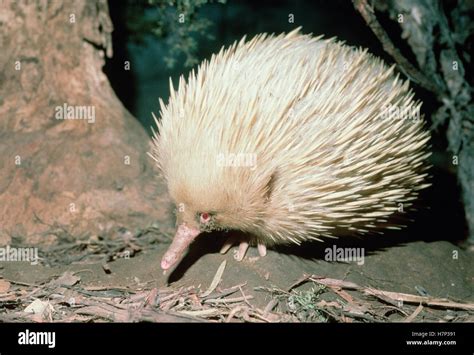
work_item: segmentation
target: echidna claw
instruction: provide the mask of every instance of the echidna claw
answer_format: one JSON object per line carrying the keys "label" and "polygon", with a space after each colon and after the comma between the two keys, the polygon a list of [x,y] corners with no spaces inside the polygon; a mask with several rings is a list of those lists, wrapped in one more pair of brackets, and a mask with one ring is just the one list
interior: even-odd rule
{"label": "echidna claw", "polygon": [[262,257],[266,256],[267,252],[267,249],[265,245],[260,243],[259,242],[257,248],[260,256]]}
{"label": "echidna claw", "polygon": [[249,243],[244,241],[242,241],[239,246],[237,253],[235,253],[234,258],[238,261],[242,261],[249,247]]}
{"label": "echidna claw", "polygon": [[221,249],[220,248],[220,253],[223,254],[227,253],[232,246],[236,243],[237,239],[235,236],[236,235],[231,235],[225,242]]}
{"label": "echidna claw", "polygon": [[[247,251],[249,247],[249,241],[240,241],[238,250],[234,251],[234,258],[238,261],[242,261],[245,256]],[[225,242],[220,251],[221,254],[225,254],[236,244],[239,239],[236,235],[231,235]],[[267,249],[265,245],[261,243],[257,243],[258,254],[262,257],[266,256],[267,252]]]}

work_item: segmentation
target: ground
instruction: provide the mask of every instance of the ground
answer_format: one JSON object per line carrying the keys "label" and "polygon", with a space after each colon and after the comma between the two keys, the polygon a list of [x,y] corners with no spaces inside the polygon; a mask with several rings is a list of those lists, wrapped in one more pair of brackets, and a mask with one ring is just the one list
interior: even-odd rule
{"label": "ground", "polygon": [[155,227],[133,233],[125,230],[109,231],[106,237],[95,236],[80,240],[59,233],[56,244],[40,247],[40,265],[9,261],[0,263],[0,321],[7,321],[209,321],[234,321],[277,322],[285,321],[344,322],[430,321],[455,322],[474,321],[474,260],[472,252],[447,241],[419,241],[396,243],[384,240],[383,244],[365,240],[336,241],[336,246],[363,247],[366,254],[363,264],[325,261],[325,249],[333,244],[319,243],[270,250],[265,258],[259,257],[256,249],[251,249],[242,263],[234,260],[232,250],[226,255],[219,254],[218,250],[223,241],[222,235],[215,234],[203,235],[192,245],[190,251],[174,271],[166,275],[160,270],[160,260],[169,242],[169,236],[163,234]]}

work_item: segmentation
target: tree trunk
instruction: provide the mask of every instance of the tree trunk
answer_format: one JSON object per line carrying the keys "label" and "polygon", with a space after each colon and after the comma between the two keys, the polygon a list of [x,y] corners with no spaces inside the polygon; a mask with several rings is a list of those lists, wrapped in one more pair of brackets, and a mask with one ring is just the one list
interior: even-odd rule
{"label": "tree trunk", "polygon": [[[468,230],[468,243],[474,245],[474,108],[472,97],[472,87],[467,69],[472,61],[468,51],[472,46],[473,27],[470,20],[474,11],[474,2],[460,1],[454,6],[448,6],[438,1],[404,0],[372,1],[369,7],[369,0],[353,0],[354,6],[361,14],[369,26],[382,43],[384,48],[395,60],[400,68],[409,78],[434,94],[440,105],[431,118],[433,132],[443,125],[447,125],[446,136],[449,150],[452,154],[450,168],[457,170],[457,178],[461,188]],[[379,11],[388,12],[391,18],[399,23],[402,30],[402,36],[407,42],[416,58],[418,68],[412,65],[391,42],[376,18],[374,7]]]}
{"label": "tree trunk", "polygon": [[118,100],[102,70],[105,55],[112,56],[111,37],[112,27],[106,0],[88,1],[4,1],[0,2],[0,244],[9,243],[12,236],[30,242],[54,241],[59,227],[76,236],[98,233],[102,230],[123,227],[129,229],[144,228],[157,221],[165,234],[173,229],[169,199],[151,161],[146,154],[149,147],[149,138],[144,130]]}

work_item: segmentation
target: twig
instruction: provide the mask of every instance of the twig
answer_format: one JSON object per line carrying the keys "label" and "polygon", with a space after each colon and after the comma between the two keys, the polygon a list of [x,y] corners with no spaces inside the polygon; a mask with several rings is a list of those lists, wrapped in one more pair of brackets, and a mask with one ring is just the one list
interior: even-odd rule
{"label": "twig", "polygon": [[231,298],[208,299],[203,302],[205,303],[233,303],[245,301],[246,303],[248,299],[253,299],[253,296],[249,295],[251,296],[246,296]]}
{"label": "twig", "polygon": [[184,310],[177,312],[180,314],[182,314],[195,317],[201,317],[205,316],[209,317],[210,316],[214,316],[218,314],[219,312],[219,310],[215,308],[209,308],[211,309],[197,310]]}
{"label": "twig", "polygon": [[271,312],[278,304],[279,303],[278,299],[273,298],[266,306],[263,311],[264,316],[265,315]]}
{"label": "twig", "polygon": [[423,305],[420,304],[412,314],[406,318],[404,322],[405,322],[409,323],[413,321],[423,309],[424,308]]}
{"label": "twig", "polygon": [[234,317],[238,312],[243,310],[248,307],[239,305],[232,309],[225,321],[227,323],[229,323]]}
{"label": "twig", "polygon": [[248,301],[248,299],[252,298],[252,296],[246,296],[243,291],[242,288],[243,287],[239,287],[240,293],[241,293],[245,303],[250,307],[252,307],[252,306]]}
{"label": "twig", "polygon": [[374,296],[378,298],[383,297],[387,297],[395,301],[401,301],[412,304],[416,303],[431,307],[441,307],[446,308],[461,309],[470,311],[474,311],[474,304],[470,303],[463,303],[453,302],[447,299],[439,298],[426,297],[409,294],[400,293],[396,292],[384,291],[371,288],[364,288],[364,293],[370,295]]}
{"label": "twig", "polygon": [[307,279],[325,286],[330,287],[337,287],[345,289],[354,290],[358,290],[362,287],[354,283],[347,281],[329,278],[325,278],[313,275],[309,276]]}
{"label": "twig", "polygon": [[391,40],[378,21],[372,8],[368,5],[366,0],[353,0],[354,7],[362,16],[367,24],[382,44],[384,50],[390,55],[391,55],[401,69],[419,85],[440,97],[446,96],[445,89],[435,84],[405,58]]}
{"label": "twig", "polygon": [[393,301],[391,303],[401,301],[412,304],[422,304],[429,307],[437,307],[457,309],[461,309],[469,311],[474,311],[474,303],[464,303],[454,302],[447,299],[420,296],[409,294],[394,292],[380,290],[373,288],[360,286],[354,283],[341,280],[326,278],[322,278],[315,275],[306,276],[306,279],[325,286],[331,287],[338,286],[344,289],[356,290],[362,292],[367,295],[373,296],[385,301]]}
{"label": "twig", "polygon": [[5,280],[9,281],[10,283],[15,284],[22,286],[35,287],[39,288],[48,283],[46,282],[44,282],[40,284],[34,284],[23,282],[13,280],[4,278],[6,279]]}
{"label": "twig", "polygon": [[201,299],[204,300],[211,298],[216,298],[225,297],[230,295],[236,292],[242,287],[246,285],[246,283],[242,283],[242,284],[237,285],[227,289],[222,290],[219,292],[215,292],[208,295],[204,297],[205,296],[200,296]]}

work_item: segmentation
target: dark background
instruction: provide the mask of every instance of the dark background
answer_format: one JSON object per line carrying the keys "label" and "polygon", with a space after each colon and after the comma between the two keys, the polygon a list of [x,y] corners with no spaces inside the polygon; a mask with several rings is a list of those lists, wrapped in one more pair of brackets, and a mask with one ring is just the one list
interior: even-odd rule
{"label": "dark background", "polygon": [[[236,1],[228,0],[226,4],[215,3],[207,4],[200,8],[197,16],[204,16],[213,23],[207,30],[215,39],[210,40],[201,36],[194,37],[198,41],[197,54],[199,61],[210,58],[211,54],[220,50],[223,45],[227,46],[246,35],[248,39],[261,32],[274,33],[287,32],[301,25],[303,33],[324,34],[326,38],[335,37],[349,45],[366,47],[373,54],[383,58],[390,66],[395,61],[384,52],[381,44],[352,5],[352,1],[292,0]],[[127,12],[134,6],[144,6],[140,1],[109,1],[111,18],[114,26],[113,39],[114,57],[108,60],[104,69],[116,93],[125,106],[142,124],[150,134],[153,122],[151,111],[158,115],[159,109],[158,98],[162,98],[166,104],[169,93],[169,77],[175,84],[182,73],[186,77],[191,68],[184,66],[184,58],[178,58],[176,65],[172,68],[167,67],[163,58],[169,51],[165,38],[147,35],[143,44],[138,44],[131,39],[134,35],[127,27]],[[442,129],[432,133],[432,179],[433,187],[429,189],[421,196],[419,213],[414,216],[415,222],[403,233],[407,239],[438,240],[460,241],[467,237],[467,231],[459,189],[451,162],[451,155],[447,153],[447,143],[445,137],[445,133]],[[417,63],[409,47],[401,37],[401,31],[398,23],[383,13],[377,12],[377,18],[388,33],[394,43],[411,63]],[[412,84],[417,98],[423,101],[422,111],[430,127],[430,115],[437,109],[438,105],[433,95],[416,85]],[[124,61],[130,61],[131,67],[129,71],[124,70]],[[288,14],[294,14],[294,23],[288,23]],[[399,233],[394,238],[401,238]]]}

